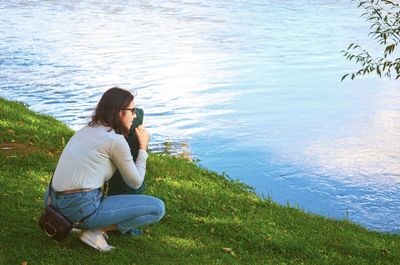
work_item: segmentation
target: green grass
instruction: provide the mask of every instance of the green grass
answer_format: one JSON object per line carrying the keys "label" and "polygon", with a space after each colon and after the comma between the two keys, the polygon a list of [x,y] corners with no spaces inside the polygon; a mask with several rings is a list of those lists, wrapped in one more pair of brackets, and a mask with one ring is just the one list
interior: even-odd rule
{"label": "green grass", "polygon": [[162,198],[166,204],[167,214],[160,223],[145,227],[145,234],[137,237],[125,237],[114,233],[110,235],[109,243],[117,247],[115,251],[106,254],[100,253],[81,243],[77,236],[73,234],[62,244],[51,241],[40,231],[37,223],[43,207],[42,196],[45,188],[49,181],[63,147],[73,133],[67,126],[51,117],[34,113],[21,104],[0,99],[0,264],[20,264],[25,261],[29,264],[183,264],[188,265],[207,264],[400,264],[400,237],[370,231],[346,221],[337,221],[304,212],[298,209],[278,205],[270,199],[260,199],[249,187],[199,167],[194,163],[164,155],[151,154],[148,161],[148,169],[146,179],[148,189],[146,193]]}

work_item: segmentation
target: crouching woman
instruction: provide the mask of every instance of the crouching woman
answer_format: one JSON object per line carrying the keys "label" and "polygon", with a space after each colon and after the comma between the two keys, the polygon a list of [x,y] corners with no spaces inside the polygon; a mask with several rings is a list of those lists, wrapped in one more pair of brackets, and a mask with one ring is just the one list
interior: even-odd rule
{"label": "crouching woman", "polygon": [[[140,234],[139,226],[155,223],[163,217],[165,210],[163,201],[152,196],[132,194],[108,196],[104,197],[101,189],[104,183],[110,179],[117,168],[120,172],[125,182],[134,189],[139,188],[144,180],[146,169],[146,162],[148,155],[146,151],[149,141],[149,136],[146,129],[142,126],[135,128],[140,147],[138,157],[134,163],[127,141],[123,138],[128,132],[136,115],[134,97],[129,91],[120,88],[114,87],[104,93],[88,125],[77,131],[65,147],[58,162],[51,185],[51,204],[61,213],[72,222],[76,222],[89,215],[78,227],[81,231],[80,238],[83,242],[101,251],[110,251],[113,247],[108,244],[105,237],[107,232],[117,230],[123,234]],[[48,198],[48,190],[45,197],[46,205]]]}

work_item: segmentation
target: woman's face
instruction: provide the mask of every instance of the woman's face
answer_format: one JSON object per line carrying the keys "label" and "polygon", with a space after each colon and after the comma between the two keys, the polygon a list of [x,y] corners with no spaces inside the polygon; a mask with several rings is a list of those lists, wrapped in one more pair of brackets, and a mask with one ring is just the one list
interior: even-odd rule
{"label": "woman's face", "polygon": [[120,111],[120,117],[122,124],[127,131],[129,131],[130,128],[134,119],[136,118],[135,105],[134,100],[132,100],[128,106]]}

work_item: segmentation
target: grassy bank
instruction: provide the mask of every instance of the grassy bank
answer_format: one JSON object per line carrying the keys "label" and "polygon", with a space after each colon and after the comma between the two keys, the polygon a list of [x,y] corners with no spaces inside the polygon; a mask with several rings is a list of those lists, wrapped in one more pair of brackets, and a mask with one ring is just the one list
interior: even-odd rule
{"label": "grassy bank", "polygon": [[206,170],[184,160],[161,155],[150,155],[146,180],[148,187],[147,193],[161,198],[166,202],[167,214],[159,224],[145,227],[145,234],[138,237],[126,237],[111,233],[109,243],[117,248],[114,252],[104,254],[97,252],[80,242],[76,234],[70,235],[67,241],[62,244],[51,241],[42,234],[38,227],[37,222],[43,207],[42,195],[54,169],[63,147],[73,133],[67,126],[50,117],[33,113],[21,104],[0,99],[0,264],[20,264],[24,261],[31,264],[208,264],[400,264],[400,237],[372,232],[345,221],[336,221],[302,212],[296,209],[280,206],[270,200],[261,200],[247,187]]}

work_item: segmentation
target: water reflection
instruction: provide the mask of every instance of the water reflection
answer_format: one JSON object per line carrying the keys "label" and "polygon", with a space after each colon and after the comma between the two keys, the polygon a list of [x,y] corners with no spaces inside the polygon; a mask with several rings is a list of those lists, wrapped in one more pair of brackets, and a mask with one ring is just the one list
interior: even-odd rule
{"label": "water reflection", "polygon": [[188,144],[186,143],[181,143],[171,142],[165,141],[167,142],[155,144],[153,143],[150,149],[151,151],[168,155],[185,159],[189,161],[193,161],[192,157],[190,153],[190,148]]}
{"label": "water reflection", "polygon": [[365,117],[361,114],[358,115],[358,129],[348,128],[351,133],[337,139],[319,139],[319,142],[311,144],[305,151],[305,155],[309,158],[309,163],[323,175],[335,175],[342,182],[360,186],[371,186],[377,189],[390,189],[395,187],[400,184],[400,165],[398,162],[400,158],[399,148],[400,144],[400,91],[398,88],[376,91],[376,99],[373,106],[369,106],[374,110],[370,117]]}

